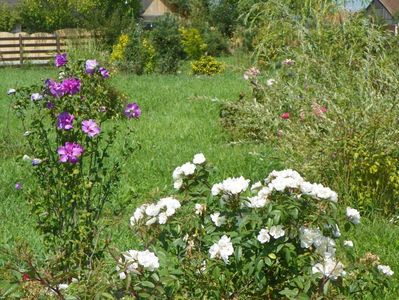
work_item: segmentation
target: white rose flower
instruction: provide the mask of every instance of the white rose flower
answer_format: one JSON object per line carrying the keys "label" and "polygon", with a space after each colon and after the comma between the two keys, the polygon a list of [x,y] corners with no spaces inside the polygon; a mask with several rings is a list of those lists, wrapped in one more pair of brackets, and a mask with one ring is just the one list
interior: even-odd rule
{"label": "white rose flower", "polygon": [[149,271],[153,271],[158,268],[159,268],[159,260],[158,258],[154,253],[147,250],[143,251],[140,251],[138,254],[138,263],[145,268],[151,270]]}
{"label": "white rose flower", "polygon": [[221,217],[220,214],[220,212],[215,212],[215,213],[210,215],[212,221],[215,225],[215,226],[219,227],[223,225],[225,222],[225,217]]}
{"label": "white rose flower", "polygon": [[135,211],[133,215],[130,219],[130,224],[133,226],[144,217],[144,214],[146,205],[141,205],[143,206],[138,207]]}
{"label": "white rose flower", "polygon": [[156,204],[151,204],[147,206],[145,212],[147,215],[153,217],[158,215],[160,211],[160,207]]}
{"label": "white rose flower", "polygon": [[268,202],[266,198],[257,196],[253,197],[248,198],[248,201],[247,206],[251,208],[260,208],[264,207],[267,203]]}
{"label": "white rose flower", "polygon": [[201,153],[197,154],[196,154],[193,159],[193,163],[197,165],[201,165],[201,164],[205,163],[206,159],[204,155]]}
{"label": "white rose flower", "polygon": [[120,272],[122,273],[119,273],[119,277],[121,281],[122,280],[126,279],[127,276],[126,275],[124,272]]}
{"label": "white rose flower", "polygon": [[282,225],[278,225],[276,226],[272,226],[269,231],[269,234],[276,239],[277,239],[285,235],[285,230],[284,232],[283,227]]}
{"label": "white rose flower", "polygon": [[166,213],[165,212],[161,212],[158,216],[158,223],[161,224],[166,224],[168,217]]}
{"label": "white rose flower", "polygon": [[216,183],[218,184],[214,184],[212,187],[211,192],[213,196],[216,196],[220,194],[220,193],[223,189],[223,185],[220,183]]}
{"label": "white rose flower", "polygon": [[180,167],[182,171],[185,176],[189,176],[193,174],[194,174],[196,167],[195,165],[189,162],[188,162],[184,164]]}
{"label": "white rose flower", "polygon": [[266,227],[266,229],[261,229],[257,237],[257,240],[262,244],[263,244],[270,241],[270,238],[269,231]]}
{"label": "white rose flower", "polygon": [[354,224],[359,224],[360,222],[360,212],[355,209],[348,207],[346,209],[346,215],[349,221],[353,223]]}
{"label": "white rose flower", "polygon": [[344,275],[344,267],[342,263],[338,262],[331,258],[327,258],[324,260],[324,264],[320,263],[315,264],[312,268],[313,275],[314,274],[318,273],[326,277],[335,280],[339,277],[343,275]]}
{"label": "white rose flower", "polygon": [[304,248],[309,248],[312,246],[316,239],[322,237],[321,231],[319,229],[315,229],[311,228],[301,227],[300,229],[300,233],[301,247]]}
{"label": "white rose flower", "polygon": [[262,183],[259,181],[257,182],[252,185],[250,190],[252,191],[257,190],[262,188]]}
{"label": "white rose flower", "polygon": [[228,257],[232,255],[234,253],[234,249],[229,237],[225,235],[223,235],[221,239],[218,242],[211,246],[209,253],[211,258],[221,258],[227,265],[228,261]]}
{"label": "white rose flower", "polygon": [[344,246],[352,248],[354,245],[352,241],[351,240],[347,240],[345,241],[344,242]]}
{"label": "white rose flower", "polygon": [[177,167],[173,172],[172,176],[174,181],[176,181],[182,178],[183,174],[183,172],[181,168],[182,167]]}
{"label": "white rose flower", "polygon": [[122,254],[127,262],[132,262],[137,261],[138,255],[139,252],[135,250],[129,250],[127,251],[122,253]]}
{"label": "white rose flower", "polygon": [[378,265],[377,268],[379,272],[387,276],[392,276],[394,273],[388,265]]}
{"label": "white rose flower", "polygon": [[183,183],[183,179],[176,179],[178,180],[174,181],[174,189],[178,190],[182,187]]}

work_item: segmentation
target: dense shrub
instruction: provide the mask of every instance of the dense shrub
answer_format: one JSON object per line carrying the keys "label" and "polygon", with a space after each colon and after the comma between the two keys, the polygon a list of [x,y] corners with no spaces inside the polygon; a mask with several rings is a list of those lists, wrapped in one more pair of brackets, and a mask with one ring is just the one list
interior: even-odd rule
{"label": "dense shrub", "polygon": [[397,68],[394,62],[399,58],[395,37],[361,16],[343,16],[338,13],[335,6],[323,1],[304,2],[300,7],[295,0],[284,4],[276,0],[254,5],[250,14],[257,34],[257,55],[259,64],[267,70],[260,74],[249,70],[245,75],[254,91],[250,101],[244,100],[226,105],[222,113],[225,125],[236,135],[273,143],[280,149],[279,153],[287,164],[307,173],[313,180],[322,180],[340,192],[348,203],[358,204],[360,208],[370,211],[381,211],[393,214],[398,208],[397,186],[396,182],[397,152],[392,142],[399,137],[399,132],[396,125],[399,113],[396,105],[399,85]]}
{"label": "dense shrub", "polygon": [[118,43],[113,46],[112,52],[110,57],[111,61],[112,62],[121,61],[124,59],[125,55],[125,50],[128,43],[129,39],[128,35],[124,34],[122,34],[119,36]]}
{"label": "dense shrub", "polygon": [[134,29],[129,36],[128,41],[126,45],[124,56],[121,67],[122,68],[139,75],[146,73],[151,73],[154,71],[156,62],[156,54],[154,46],[152,44],[141,23],[137,23]]}
{"label": "dense shrub", "polygon": [[[285,297],[290,299],[323,297],[330,298],[361,295],[366,298],[379,294],[387,285],[387,278],[393,274],[389,267],[380,265],[378,257],[356,258],[351,241],[345,241],[338,226],[341,210],[336,193],[323,185],[306,182],[298,173],[292,170],[274,171],[265,178],[250,187],[250,180],[240,177],[227,179],[213,185],[208,182],[208,176],[211,170],[203,154],[197,154],[192,161],[177,167],[173,173],[174,188],[178,191],[177,195],[139,206],[130,219],[133,232],[138,233],[141,247],[148,250],[131,250],[123,252],[117,260],[117,273],[126,284],[126,294],[147,294],[146,286],[152,288],[152,296],[157,298],[214,299],[257,299]],[[346,211],[345,231],[360,222],[360,215],[356,210],[348,207]],[[154,272],[152,276],[146,272]],[[146,256],[145,262],[141,256]]]}
{"label": "dense shrub", "polygon": [[1,2],[0,7],[0,31],[8,32],[12,30],[18,23],[19,21],[19,17],[17,9],[14,8],[7,4]]}
{"label": "dense shrub", "polygon": [[154,28],[151,32],[151,41],[155,49],[156,57],[156,69],[161,73],[176,73],[178,69],[180,59],[182,58],[183,51],[181,42],[181,38],[179,30],[179,24],[178,20],[173,16],[168,14],[158,18],[154,24]]}
{"label": "dense shrub", "polygon": [[220,62],[217,61],[214,57],[210,56],[202,56],[201,58],[191,63],[192,73],[196,75],[212,75],[216,74],[221,73],[224,71],[224,64]]}
{"label": "dense shrub", "polygon": [[207,46],[204,42],[201,36],[199,31],[195,28],[186,28],[182,27],[178,30],[180,30],[181,36],[181,41],[183,48],[184,52],[189,59],[199,59],[205,52],[207,48]]}

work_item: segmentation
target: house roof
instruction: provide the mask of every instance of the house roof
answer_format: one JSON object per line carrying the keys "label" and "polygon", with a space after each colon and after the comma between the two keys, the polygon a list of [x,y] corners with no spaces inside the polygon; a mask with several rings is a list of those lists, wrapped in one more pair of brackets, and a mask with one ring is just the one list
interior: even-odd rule
{"label": "house roof", "polygon": [[397,0],[379,0],[382,5],[387,9],[389,13],[393,16],[398,13],[399,13],[399,1]]}

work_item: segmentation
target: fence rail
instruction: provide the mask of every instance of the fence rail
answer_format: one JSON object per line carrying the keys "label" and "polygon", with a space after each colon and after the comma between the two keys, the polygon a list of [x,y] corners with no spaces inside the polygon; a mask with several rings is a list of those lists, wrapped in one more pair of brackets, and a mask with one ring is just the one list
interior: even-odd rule
{"label": "fence rail", "polygon": [[78,32],[69,30],[60,30],[62,31],[51,34],[47,33],[36,33],[30,35],[26,33],[13,34],[11,33],[0,33],[0,66],[11,65],[22,65],[27,63],[42,64],[52,63],[55,54],[66,51],[69,43],[78,44],[82,44],[89,43],[95,36],[86,31],[82,32],[83,31]]}

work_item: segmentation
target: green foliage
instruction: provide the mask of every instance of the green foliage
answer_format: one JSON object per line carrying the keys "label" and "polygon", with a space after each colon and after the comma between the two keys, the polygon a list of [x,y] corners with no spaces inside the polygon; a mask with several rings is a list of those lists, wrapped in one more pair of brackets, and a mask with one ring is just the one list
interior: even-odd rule
{"label": "green foliage", "polygon": [[113,62],[117,61],[121,61],[124,59],[125,55],[125,50],[127,45],[129,41],[129,39],[128,35],[124,34],[123,34],[119,36],[118,43],[113,46],[113,49],[110,58],[112,63]]}
{"label": "green foliage", "polygon": [[223,63],[217,61],[214,57],[210,56],[203,56],[199,59],[191,63],[192,73],[196,75],[209,75],[209,76],[217,74],[223,72],[225,67]]}
{"label": "green foliage", "polygon": [[19,18],[17,10],[9,5],[1,2],[0,7],[0,31],[8,32],[12,30],[14,26],[18,24],[19,20]]}
{"label": "green foliage", "polygon": [[156,51],[151,41],[146,33],[143,28],[143,24],[138,23],[132,32],[129,36],[124,53],[124,59],[121,61],[122,65],[120,67],[134,73],[139,75],[152,73],[154,71],[156,62]]}
{"label": "green foliage", "polygon": [[[280,149],[276,153],[290,166],[305,172],[315,180],[322,180],[340,192],[349,205],[357,206],[369,212],[378,211],[391,214],[397,210],[396,175],[397,153],[392,144],[399,136],[399,132],[395,126],[399,113],[397,105],[398,83],[398,69],[393,63],[399,56],[395,43],[396,39],[388,32],[361,16],[341,15],[334,4],[324,1],[306,1],[300,5],[295,0],[284,4],[276,0],[254,5],[247,17],[256,33],[256,58],[265,71],[248,79],[254,91],[249,99],[227,104],[222,112],[223,122],[238,139],[244,137],[274,144]],[[375,175],[369,173],[374,161],[381,165]],[[275,80],[271,85],[269,79]]]}
{"label": "green foliage", "polygon": [[168,14],[158,18],[154,24],[154,28],[151,32],[151,42],[155,50],[156,56],[156,68],[161,74],[166,73],[171,74],[176,73],[179,65],[179,61],[182,56],[183,48],[182,48],[180,32],[179,31],[179,21],[173,16]]}
{"label": "green foliage", "polygon": [[[80,81],[80,87],[71,92],[56,96],[54,82],[49,80],[43,85],[34,85],[17,90],[14,109],[26,132],[26,142],[30,149],[25,159],[32,163],[31,171],[37,186],[26,191],[32,214],[36,217],[37,227],[42,233],[48,252],[57,257],[57,265],[52,267],[52,271],[74,272],[79,273],[82,269],[89,268],[102,255],[106,245],[100,236],[101,232],[100,220],[104,206],[109,200],[120,176],[120,162],[116,160],[109,164],[110,150],[118,130],[116,126],[106,129],[106,121],[120,115],[124,103],[117,92],[106,83],[107,79],[102,77],[97,69],[93,76],[85,72],[85,60],[75,64],[69,63],[62,70],[61,79]],[[73,142],[82,149],[83,153],[70,155],[77,155],[74,160],[62,161],[61,147]],[[101,127],[96,135],[90,136],[83,131],[83,121],[93,120]],[[61,114],[68,114],[74,116],[69,128],[62,126]],[[31,100],[31,94],[39,92],[42,99]]]}
{"label": "green foliage", "polygon": [[185,53],[189,59],[199,59],[205,52],[207,48],[207,46],[204,42],[199,32],[196,28],[186,28],[182,27],[180,28],[181,40],[182,45]]}
{"label": "green foliage", "polygon": [[68,28],[84,28],[101,32],[104,38],[105,44],[109,46],[113,45],[117,40],[120,34],[134,22],[139,16],[141,6],[140,1],[136,0],[123,1],[121,0],[116,1],[112,0],[86,0],[82,1],[72,0],[24,0],[19,6],[19,12],[23,29],[24,31],[33,32],[43,31],[46,32],[52,32],[59,29]]}

